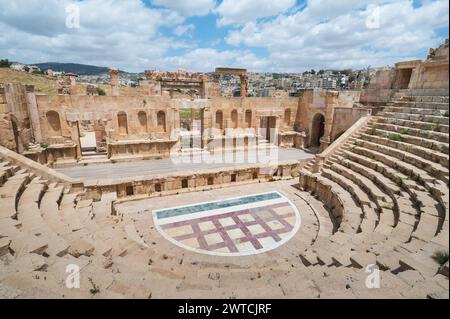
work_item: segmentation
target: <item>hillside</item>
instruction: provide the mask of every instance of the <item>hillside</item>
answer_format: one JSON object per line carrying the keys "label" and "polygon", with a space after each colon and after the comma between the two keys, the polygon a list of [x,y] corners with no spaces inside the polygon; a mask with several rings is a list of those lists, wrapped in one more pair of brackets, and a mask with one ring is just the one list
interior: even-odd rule
{"label": "hillside", "polygon": [[49,69],[55,71],[75,73],[81,75],[96,75],[108,72],[108,68],[89,65],[80,64],[72,63],[62,63],[50,62],[48,63],[39,63],[34,65],[38,66],[41,70],[46,71]]}
{"label": "hillside", "polygon": [[35,93],[48,94],[57,94],[57,89],[56,80],[50,79],[43,75],[36,75],[24,72],[17,71],[7,68],[0,68],[0,83],[18,83],[30,85],[35,85]]}
{"label": "hillside", "polygon": [[[56,78],[49,78],[44,75],[37,75],[19,71],[14,70],[7,68],[0,68],[0,83],[17,83],[30,85],[34,85],[36,94],[45,95],[57,95],[57,82]],[[120,86],[120,96],[134,96],[138,94],[146,94],[145,89],[141,88],[133,88],[124,86]],[[84,95],[86,91],[87,84],[78,82],[78,95]],[[97,86],[106,92],[107,96],[110,91],[110,86],[107,84],[101,84]]]}

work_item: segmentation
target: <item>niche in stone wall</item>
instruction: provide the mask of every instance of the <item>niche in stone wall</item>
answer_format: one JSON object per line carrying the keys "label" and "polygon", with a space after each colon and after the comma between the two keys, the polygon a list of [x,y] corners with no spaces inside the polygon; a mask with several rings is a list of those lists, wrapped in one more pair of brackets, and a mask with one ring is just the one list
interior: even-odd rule
{"label": "niche in stone wall", "polygon": [[139,129],[139,133],[146,133],[148,132],[147,119],[147,115],[145,111],[140,111],[138,114]]}
{"label": "niche in stone wall", "polygon": [[118,124],[119,134],[122,135],[126,135],[128,134],[128,130],[127,115],[125,112],[119,112],[117,116],[118,120]]}
{"label": "niche in stone wall", "polygon": [[237,127],[238,129],[238,114],[237,110],[233,110],[231,113],[231,118],[232,128],[236,129]]}
{"label": "niche in stone wall", "polygon": [[55,111],[49,111],[46,113],[46,117],[48,125],[48,133],[49,137],[57,137],[62,136],[61,126],[59,114]]}
{"label": "niche in stone wall", "polygon": [[166,115],[164,111],[159,111],[157,114],[157,126],[159,131],[166,132]]}
{"label": "niche in stone wall", "polygon": [[245,113],[245,121],[247,128],[251,128],[252,126],[252,112],[251,110],[247,110]]}
{"label": "niche in stone wall", "polygon": [[216,112],[216,128],[222,130],[223,130],[223,112],[219,110],[219,111]]}
{"label": "niche in stone wall", "polygon": [[288,107],[285,111],[284,115],[284,119],[285,125],[289,126],[290,124],[291,126],[291,109],[289,108]]}

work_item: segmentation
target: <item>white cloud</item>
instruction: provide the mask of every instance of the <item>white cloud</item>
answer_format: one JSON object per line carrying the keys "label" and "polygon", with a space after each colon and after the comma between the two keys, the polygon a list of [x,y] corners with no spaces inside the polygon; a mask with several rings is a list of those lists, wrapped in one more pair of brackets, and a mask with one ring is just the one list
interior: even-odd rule
{"label": "white cloud", "polygon": [[235,59],[240,56],[240,52],[236,51],[219,51],[215,49],[209,48],[199,48],[188,52],[181,56],[168,57],[165,59],[166,65],[170,65],[170,69],[181,69],[191,71],[213,71],[216,67],[221,66],[237,66],[235,63]]}
{"label": "white cloud", "polygon": [[375,66],[384,65],[408,58],[424,58],[417,54],[423,54],[428,48],[437,46],[443,39],[438,38],[435,33],[435,28],[448,26],[448,1],[432,1],[424,3],[418,8],[414,8],[411,1],[384,1],[376,7],[379,13],[379,28],[373,28],[373,24],[368,26],[368,18],[373,14],[373,6],[368,7],[369,2],[339,1],[339,7],[333,5],[334,1],[324,0],[318,0],[324,15],[320,14],[316,1],[310,1],[312,5],[291,14],[281,14],[273,20],[247,23],[240,29],[230,31],[226,39],[226,43],[237,46],[258,47],[266,48],[269,52],[272,69],[282,71],[298,71],[310,68],[334,68]]}
{"label": "white cloud", "polygon": [[[128,71],[142,71],[147,68],[166,69],[187,69],[191,71],[212,71],[218,66],[245,67],[252,71],[298,72],[308,69],[381,66],[408,59],[424,58],[429,48],[438,46],[443,40],[436,35],[436,28],[448,27],[448,1],[423,0],[419,8],[414,8],[411,0],[365,0],[359,1],[343,0],[337,5],[333,0],[319,0],[309,1],[307,7],[292,7],[293,1],[250,1],[234,2],[223,0],[217,12],[221,24],[235,23],[225,38],[221,36],[226,29],[210,30],[202,34],[206,25],[187,20],[187,15],[202,14],[201,8],[211,10],[216,1],[211,0],[187,1],[156,0],[161,3],[161,7],[148,7],[140,0],[46,0],[44,6],[40,0],[28,0],[26,5],[19,5],[18,1],[0,0],[0,58],[27,63],[50,62],[71,62],[108,66],[113,65]],[[70,29],[65,26],[66,14],[65,9],[68,4],[78,4],[81,13],[79,29]],[[367,9],[369,4],[379,4],[379,28],[367,28],[368,17],[372,11]],[[223,10],[234,3],[233,10]],[[214,31],[218,31],[219,36],[213,37]]]}
{"label": "white cloud", "polygon": [[[0,55],[11,60],[29,63],[47,62],[51,61],[63,62],[87,63],[105,66],[112,65],[133,71],[142,71],[144,64],[162,60],[166,52],[171,48],[187,47],[185,43],[162,36],[159,30],[162,26],[171,27],[181,24],[184,20],[178,13],[165,9],[149,9],[139,0],[86,0],[81,2],[70,0],[47,0],[45,6],[38,0],[29,0],[26,5],[19,5],[15,2],[6,0],[0,0],[0,28],[2,32]],[[80,7],[80,28],[71,29],[66,27],[66,6],[75,3]]]}
{"label": "white cloud", "polygon": [[184,35],[189,32],[194,30],[195,29],[195,25],[191,24],[187,25],[181,25],[176,27],[173,32],[175,35],[180,36]]}
{"label": "white cloud", "polygon": [[216,4],[215,0],[152,0],[152,3],[161,6],[171,9],[177,12],[183,16],[202,16],[207,14],[215,8]]}
{"label": "white cloud", "polygon": [[215,11],[220,17],[217,25],[222,26],[234,24],[244,24],[250,21],[253,21],[259,18],[274,16],[294,6],[296,2],[295,0],[276,0],[278,1],[270,0],[223,0],[222,2]]}

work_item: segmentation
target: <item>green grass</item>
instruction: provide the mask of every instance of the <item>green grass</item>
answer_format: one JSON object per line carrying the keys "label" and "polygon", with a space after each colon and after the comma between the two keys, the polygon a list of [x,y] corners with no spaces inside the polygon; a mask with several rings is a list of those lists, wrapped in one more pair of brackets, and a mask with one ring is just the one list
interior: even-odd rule
{"label": "green grass", "polygon": [[433,255],[432,257],[434,261],[435,261],[440,265],[444,265],[449,259],[449,253],[444,251],[436,251]]}
{"label": "green grass", "polygon": [[401,135],[396,133],[391,133],[393,134],[389,134],[389,139],[395,141],[400,141],[402,140],[402,136]]}
{"label": "green grass", "polygon": [[378,135],[378,132],[376,128],[374,127],[373,127],[369,129],[368,132],[369,135]]}
{"label": "green grass", "polygon": [[434,126],[433,130],[436,131],[440,131],[441,125],[439,121],[440,120],[435,120],[434,125]]}
{"label": "green grass", "polygon": [[409,134],[409,129],[405,128],[401,128],[399,131],[399,133],[405,135]]}

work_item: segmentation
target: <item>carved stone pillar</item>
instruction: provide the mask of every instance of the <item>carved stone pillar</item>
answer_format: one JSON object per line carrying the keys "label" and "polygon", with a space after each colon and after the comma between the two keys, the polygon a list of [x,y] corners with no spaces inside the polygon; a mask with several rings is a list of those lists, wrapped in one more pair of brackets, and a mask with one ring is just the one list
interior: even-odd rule
{"label": "carved stone pillar", "polygon": [[71,140],[77,145],[76,150],[76,157],[77,159],[81,159],[82,155],[81,150],[80,136],[79,132],[78,121],[69,121],[68,124],[69,124]]}
{"label": "carved stone pillar", "polygon": [[119,80],[118,78],[119,70],[115,68],[110,68],[109,73],[110,77],[111,93],[112,96],[119,96]]}
{"label": "carved stone pillar", "polygon": [[240,77],[241,85],[240,87],[241,97],[245,97],[247,96],[248,86],[248,76],[246,75],[241,75]]}

